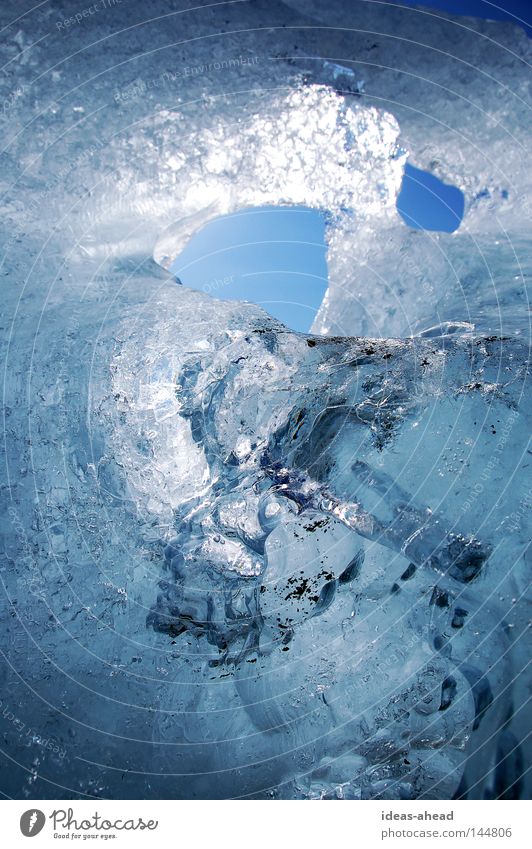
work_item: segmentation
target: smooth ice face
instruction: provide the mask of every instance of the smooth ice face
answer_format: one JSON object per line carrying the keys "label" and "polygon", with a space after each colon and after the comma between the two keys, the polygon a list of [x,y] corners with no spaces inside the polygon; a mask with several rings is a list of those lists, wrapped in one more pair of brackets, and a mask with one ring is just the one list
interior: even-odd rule
{"label": "smooth ice face", "polygon": [[[528,481],[528,304],[530,170],[527,165],[530,45],[516,28],[469,21],[466,26],[379,4],[243,2],[189,10],[152,0],[147,30],[142,4],[122,4],[91,20],[91,45],[82,26],[61,33],[48,6],[6,22],[3,128],[7,142],[2,172],[5,301],[3,586],[9,622],[2,636],[3,732],[10,766],[2,791],[14,797],[204,798],[238,796],[391,798],[519,795],[521,744],[527,736],[525,661]],[[320,336],[293,334],[251,305],[222,303],[178,286],[165,270],[194,232],[217,215],[266,203],[301,204],[326,211],[330,288],[313,328]],[[459,187],[467,197],[463,225],[451,236],[411,232],[397,216],[395,203],[407,154],[412,163]]]}

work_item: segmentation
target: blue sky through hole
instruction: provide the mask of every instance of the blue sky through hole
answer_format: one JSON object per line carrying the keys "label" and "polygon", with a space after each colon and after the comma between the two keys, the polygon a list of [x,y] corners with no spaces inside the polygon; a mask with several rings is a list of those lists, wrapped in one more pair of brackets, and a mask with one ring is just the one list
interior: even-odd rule
{"label": "blue sky through hole", "polygon": [[219,218],[207,225],[191,239],[172,267],[172,271],[188,286],[224,300],[247,300],[258,304],[293,329],[303,332],[308,331],[325,293],[328,284],[324,230],[324,217],[320,212],[302,207],[279,207],[269,206],[243,210],[237,213]]}
{"label": "blue sky through hole", "polygon": [[[269,206],[249,209],[215,219],[193,236],[172,267],[172,271],[180,278],[183,284],[224,300],[247,300],[258,304],[293,330],[308,332],[328,286],[325,238],[325,217],[321,212],[303,207]],[[398,211],[408,225],[416,228],[451,232],[459,226],[463,213],[464,199],[460,189],[443,183],[434,176],[408,165],[406,169],[398,202]]]}
{"label": "blue sky through hole", "polygon": [[[258,304],[293,330],[308,332],[328,286],[325,240],[325,219],[322,213],[302,207],[276,207],[270,206],[246,210],[214,220],[194,235],[171,269],[181,280],[183,284],[225,300],[247,300]],[[452,232],[459,226],[464,211],[464,196],[458,188],[444,184],[435,177],[408,163],[397,204],[398,212],[407,224],[418,229]],[[529,24],[531,0],[509,0],[495,4],[482,0],[443,0],[432,4],[426,0],[423,6],[451,13],[511,21],[523,25],[528,34],[532,36],[532,28]],[[401,5],[417,5],[413,0],[402,0]]]}
{"label": "blue sky through hole", "polygon": [[458,228],[462,219],[464,210],[464,196],[460,189],[452,185],[446,184],[433,175],[407,163],[401,188],[397,201],[397,209],[402,218],[409,226],[420,229],[452,232]]}

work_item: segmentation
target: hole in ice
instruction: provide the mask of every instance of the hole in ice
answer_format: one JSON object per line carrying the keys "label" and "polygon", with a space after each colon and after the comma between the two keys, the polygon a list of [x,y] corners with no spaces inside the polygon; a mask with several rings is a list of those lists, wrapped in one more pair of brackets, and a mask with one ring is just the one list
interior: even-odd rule
{"label": "hole in ice", "polygon": [[215,219],[194,235],[170,268],[178,276],[184,285],[224,300],[243,300],[255,302],[294,331],[308,332],[328,286],[325,237],[325,218],[321,212],[304,207],[267,206],[247,209]]}
{"label": "hole in ice", "polygon": [[452,232],[458,228],[462,220],[464,209],[464,195],[457,187],[444,183],[433,175],[408,164],[406,164],[401,190],[397,199],[397,209],[404,220],[409,226],[419,229]]}

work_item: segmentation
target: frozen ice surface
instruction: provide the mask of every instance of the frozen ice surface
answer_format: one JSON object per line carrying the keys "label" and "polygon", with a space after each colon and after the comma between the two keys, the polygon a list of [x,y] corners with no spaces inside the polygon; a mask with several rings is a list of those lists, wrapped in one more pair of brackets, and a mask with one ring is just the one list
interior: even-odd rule
{"label": "frozen ice surface", "polygon": [[[530,273],[529,42],[519,28],[363,3],[258,2],[188,8],[186,3],[151,2],[149,22],[140,4],[120,4],[64,29],[73,4],[2,4],[2,89],[3,399],[2,722],[3,792],[17,797],[451,798],[527,794],[521,775],[527,729],[527,574],[529,570],[529,321],[526,285]],[[180,287],[166,270],[195,231],[217,215],[265,204],[301,204],[327,212],[330,287],[311,336],[292,333],[255,306],[223,302]],[[410,231],[398,216],[395,203],[406,158],[464,191],[467,207],[461,228],[448,235]]]}

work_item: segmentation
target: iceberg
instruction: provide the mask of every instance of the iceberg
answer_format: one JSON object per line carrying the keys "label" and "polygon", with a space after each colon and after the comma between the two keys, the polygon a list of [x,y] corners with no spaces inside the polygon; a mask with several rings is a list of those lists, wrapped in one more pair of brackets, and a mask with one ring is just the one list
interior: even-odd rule
{"label": "iceberg", "polygon": [[[529,795],[522,764],[527,761],[529,510],[529,317],[528,313],[530,172],[523,157],[529,138],[529,40],[516,26],[370,4],[287,1],[197,5],[153,0],[148,21],[139,5],[109,4],[84,20],[43,5],[21,14],[19,4],[4,3],[2,230],[3,309],[2,606],[2,791],[14,798],[149,798],[380,799],[516,798]],[[223,301],[180,285],[168,270],[194,233],[219,215],[266,204],[303,205],[326,213],[330,286],[310,334],[294,333],[253,304]],[[452,234],[413,231],[397,214],[396,201],[407,160],[462,190],[466,200],[463,224]]]}

